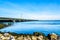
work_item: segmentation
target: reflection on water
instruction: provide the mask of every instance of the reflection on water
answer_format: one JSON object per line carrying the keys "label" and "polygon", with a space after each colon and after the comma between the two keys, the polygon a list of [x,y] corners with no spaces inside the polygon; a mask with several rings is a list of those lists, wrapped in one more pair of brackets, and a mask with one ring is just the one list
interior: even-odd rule
{"label": "reflection on water", "polygon": [[13,25],[13,22],[0,22],[0,24],[12,25]]}
{"label": "reflection on water", "polygon": [[43,22],[39,21],[33,21],[29,22],[18,22],[13,24],[13,25],[6,28],[0,30],[0,31],[7,32],[14,32],[19,34],[20,33],[27,33],[40,32],[47,34],[46,35],[53,32],[59,34],[60,36],[60,21],[55,21],[57,22],[53,21],[52,21],[47,22],[49,21],[45,22],[41,21]]}

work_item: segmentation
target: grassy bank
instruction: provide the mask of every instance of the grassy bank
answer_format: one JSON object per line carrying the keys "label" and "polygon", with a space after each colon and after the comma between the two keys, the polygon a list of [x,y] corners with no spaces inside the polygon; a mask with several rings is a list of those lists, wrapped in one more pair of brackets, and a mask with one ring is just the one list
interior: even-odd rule
{"label": "grassy bank", "polygon": [[7,27],[7,25],[5,24],[0,24],[0,29]]}
{"label": "grassy bank", "polygon": [[2,29],[9,26],[13,25],[13,22],[0,22],[0,29]]}

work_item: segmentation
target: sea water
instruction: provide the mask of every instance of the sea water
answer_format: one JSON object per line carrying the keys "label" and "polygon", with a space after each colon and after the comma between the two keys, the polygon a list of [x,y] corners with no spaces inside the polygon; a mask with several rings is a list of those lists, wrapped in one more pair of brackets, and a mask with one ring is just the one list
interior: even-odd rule
{"label": "sea water", "polygon": [[0,31],[5,32],[14,32],[20,34],[20,33],[31,34],[34,32],[41,32],[45,34],[46,35],[51,33],[55,33],[59,35],[60,35],[60,20],[48,20],[50,21],[44,20],[46,21],[34,21],[22,22],[16,22],[12,25],[8,27],[1,29],[0,30]]}

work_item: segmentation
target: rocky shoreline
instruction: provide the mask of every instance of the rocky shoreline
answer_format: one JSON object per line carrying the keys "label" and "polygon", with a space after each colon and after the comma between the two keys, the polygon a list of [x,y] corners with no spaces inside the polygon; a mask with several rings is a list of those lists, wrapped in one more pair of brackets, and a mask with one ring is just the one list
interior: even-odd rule
{"label": "rocky shoreline", "polygon": [[8,32],[4,33],[6,32],[0,32],[0,40],[60,40],[60,37],[56,34],[54,33],[48,34],[46,37],[45,34],[39,32],[35,32],[32,34],[20,34]]}

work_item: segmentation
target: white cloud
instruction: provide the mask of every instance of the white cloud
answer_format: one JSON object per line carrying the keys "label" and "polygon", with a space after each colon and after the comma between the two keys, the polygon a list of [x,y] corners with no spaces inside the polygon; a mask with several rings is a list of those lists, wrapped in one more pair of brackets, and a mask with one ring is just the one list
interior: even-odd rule
{"label": "white cloud", "polygon": [[60,16],[58,15],[46,15],[42,14],[44,15],[34,14],[25,14],[27,15],[23,15],[23,18],[29,19],[33,19],[44,20],[60,20]]}
{"label": "white cloud", "polygon": [[[38,20],[60,20],[60,15],[56,15],[56,14],[55,15],[52,15],[52,13],[54,14],[53,12],[49,12],[49,11],[42,11],[40,12],[40,10],[37,9],[36,11],[33,11],[31,12],[31,10],[29,10],[30,8],[29,7],[28,8],[25,6],[25,7],[22,7],[22,6],[8,2],[8,5],[10,5],[12,8],[10,9],[10,8],[3,8],[3,7],[0,7],[0,10],[1,12],[5,12],[5,13],[2,13],[0,14],[1,17],[1,14],[2,14],[3,17],[15,17],[15,18],[25,18],[25,19],[38,19]],[[36,9],[35,7],[31,6],[32,7],[32,9]],[[7,3],[5,3],[7,5]],[[3,14],[5,14],[4,16]],[[8,6],[9,7],[9,6]],[[26,7],[26,8],[25,7]],[[37,11],[38,10],[38,11]]]}
{"label": "white cloud", "polygon": [[[21,18],[28,19],[32,19],[45,20],[60,20],[60,15],[51,15],[47,14],[50,12],[47,12],[43,13],[45,12],[40,12],[43,14],[36,13],[38,12],[34,13],[31,13],[18,10],[14,10],[10,9],[0,8],[0,11],[5,12],[5,17],[11,17],[15,18],[13,17],[17,18]],[[4,14],[4,13],[3,12],[3,14]]]}

